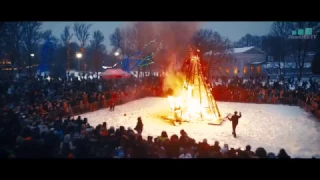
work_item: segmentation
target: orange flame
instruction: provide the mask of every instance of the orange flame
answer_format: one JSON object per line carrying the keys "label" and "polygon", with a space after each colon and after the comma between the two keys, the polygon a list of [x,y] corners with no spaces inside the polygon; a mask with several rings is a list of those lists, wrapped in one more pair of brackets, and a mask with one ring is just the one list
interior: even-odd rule
{"label": "orange flame", "polygon": [[[173,112],[175,121],[176,120],[181,119],[186,121],[190,121],[205,120],[215,121],[219,119],[219,115],[213,113],[209,113],[207,112],[209,104],[209,103],[208,99],[203,101],[200,100],[202,95],[202,97],[207,97],[207,92],[203,91],[199,93],[195,93],[194,89],[195,85],[196,84],[187,84],[185,80],[183,83],[176,83],[179,84],[183,84],[183,86],[177,87],[173,87],[174,92],[179,92],[177,93],[176,93],[172,96],[168,96],[168,100],[170,107],[170,108]],[[199,56],[192,56],[190,60],[194,62],[199,60]],[[207,82],[202,82],[201,87],[202,85],[204,90],[204,83],[206,83]],[[172,76],[173,80],[174,80],[178,79],[173,77]],[[209,96],[213,96],[210,93]]]}

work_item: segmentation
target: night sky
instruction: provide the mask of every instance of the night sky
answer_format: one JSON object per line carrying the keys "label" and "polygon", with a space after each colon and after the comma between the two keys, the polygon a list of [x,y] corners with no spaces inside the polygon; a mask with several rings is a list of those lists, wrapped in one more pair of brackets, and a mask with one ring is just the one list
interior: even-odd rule
{"label": "night sky", "polygon": [[[232,41],[237,41],[243,36],[248,33],[254,35],[265,35],[269,33],[271,26],[272,22],[203,22],[200,28],[205,28],[212,29],[218,32],[223,36],[227,37]],[[105,43],[108,49],[110,48],[109,37],[113,32],[116,27],[120,27],[126,24],[126,22],[85,22],[93,24],[91,31],[98,30],[102,31],[105,36]],[[66,25],[71,25],[75,22],[43,22],[43,30],[51,29],[55,36],[59,37],[63,30]]]}

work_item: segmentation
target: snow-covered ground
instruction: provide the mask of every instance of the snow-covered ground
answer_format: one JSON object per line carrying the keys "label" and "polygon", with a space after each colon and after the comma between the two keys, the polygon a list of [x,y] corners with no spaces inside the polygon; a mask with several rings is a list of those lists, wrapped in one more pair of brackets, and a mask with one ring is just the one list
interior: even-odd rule
{"label": "snow-covered ground", "polygon": [[87,117],[90,124],[94,126],[106,121],[109,127],[111,126],[118,127],[122,125],[128,127],[134,128],[138,116],[142,117],[144,124],[143,137],[150,135],[154,137],[159,136],[164,129],[170,137],[174,133],[179,135],[179,131],[183,129],[187,132],[189,136],[199,141],[205,138],[211,143],[217,140],[222,144],[226,143],[235,148],[241,147],[242,148],[249,144],[255,149],[258,147],[263,147],[269,152],[278,152],[280,148],[284,148],[293,157],[303,157],[310,158],[311,156],[320,154],[320,123],[308,113],[298,107],[293,106],[240,103],[222,102],[217,102],[220,110],[221,114],[225,115],[236,110],[241,111],[243,116],[240,120],[237,130],[238,137],[235,139],[231,134],[231,123],[228,121],[223,122],[221,126],[215,126],[203,124],[187,123],[177,126],[172,126],[161,118],[167,116],[170,112],[168,102],[166,98],[146,98],[134,101],[116,107],[114,112],[110,112],[106,109],[80,115],[83,117]]}

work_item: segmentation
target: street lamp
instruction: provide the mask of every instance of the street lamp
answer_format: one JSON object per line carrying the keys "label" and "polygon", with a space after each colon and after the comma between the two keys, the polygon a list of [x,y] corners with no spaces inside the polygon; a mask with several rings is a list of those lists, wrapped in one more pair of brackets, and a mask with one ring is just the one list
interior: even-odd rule
{"label": "street lamp", "polygon": [[76,56],[78,59],[82,58],[82,53],[77,53]]}
{"label": "street lamp", "polygon": [[114,54],[115,56],[119,56],[121,52],[121,49],[119,47]]}
{"label": "street lamp", "polygon": [[80,60],[82,57],[82,53],[78,53],[80,52],[76,53],[76,56],[78,60],[78,65],[79,73],[81,69],[80,68]]}
{"label": "street lamp", "polygon": [[30,77],[32,74],[32,69],[31,71],[32,63],[32,59],[33,59],[35,55],[32,53],[31,55],[30,53],[29,64],[29,69]]}

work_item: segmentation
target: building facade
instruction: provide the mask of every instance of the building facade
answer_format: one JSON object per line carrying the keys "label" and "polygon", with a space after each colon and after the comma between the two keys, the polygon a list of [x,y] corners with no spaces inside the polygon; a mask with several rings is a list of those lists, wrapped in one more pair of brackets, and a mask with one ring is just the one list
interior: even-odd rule
{"label": "building facade", "polygon": [[[218,75],[223,76],[238,76],[242,77],[251,76],[263,75],[264,72],[262,68],[263,64],[266,62],[267,58],[267,54],[261,50],[253,46],[249,47],[237,48],[235,48],[231,50],[231,51],[227,53],[228,58],[225,59],[227,59],[215,64],[212,71],[217,71],[214,76]],[[203,55],[207,58],[211,56],[213,52],[208,52]]]}
{"label": "building facade", "polygon": [[[262,65],[263,69],[269,76],[274,77],[278,77],[280,74],[285,76],[286,77],[298,76],[299,69],[296,65],[296,58],[293,54],[289,56],[285,56],[284,61],[279,63],[279,60],[275,60],[273,57],[269,57],[268,61]],[[300,62],[303,66],[303,76],[308,77],[313,75],[311,71],[311,66],[313,58],[315,54],[316,53],[311,52],[307,53],[304,59],[304,63]]]}
{"label": "building facade", "polygon": [[[297,65],[296,65],[298,57],[292,54],[284,57],[284,61],[281,62],[273,57],[268,55],[261,50],[253,46],[250,47],[236,48],[227,53],[228,58],[225,59],[214,65],[212,70],[214,75],[212,76],[237,76],[244,77],[266,75],[272,78],[278,78],[280,75],[286,77],[297,77],[299,73],[299,69]],[[311,52],[307,52],[302,63],[302,56],[299,63],[303,64],[303,77],[307,77],[312,76],[311,67],[312,61],[315,53]],[[210,52],[204,54],[207,60],[213,54]]]}

